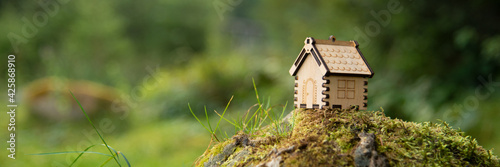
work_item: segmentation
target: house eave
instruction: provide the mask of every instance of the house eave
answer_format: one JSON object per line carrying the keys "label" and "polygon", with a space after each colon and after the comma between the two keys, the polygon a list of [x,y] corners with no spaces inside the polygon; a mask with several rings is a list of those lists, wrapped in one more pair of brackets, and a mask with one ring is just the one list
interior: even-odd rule
{"label": "house eave", "polygon": [[333,45],[346,46],[357,47],[358,45],[359,44],[355,41],[344,41],[334,40],[336,41],[328,40],[316,39],[315,42],[317,44],[322,44]]}
{"label": "house eave", "polygon": [[325,76],[346,76],[357,77],[361,77],[372,78],[374,74],[373,73],[370,75],[365,74],[361,74],[345,73],[332,73],[328,72]]}

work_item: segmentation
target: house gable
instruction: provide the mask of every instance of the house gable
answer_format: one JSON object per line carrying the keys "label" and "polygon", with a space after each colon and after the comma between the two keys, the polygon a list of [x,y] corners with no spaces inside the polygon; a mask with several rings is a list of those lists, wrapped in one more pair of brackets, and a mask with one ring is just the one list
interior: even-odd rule
{"label": "house gable", "polygon": [[308,56],[312,56],[314,59],[322,75],[327,75],[325,74],[329,71],[323,59],[320,54],[317,50],[314,45],[315,42],[313,38],[309,37],[304,41],[305,44],[299,55],[296,59],[292,67],[289,71],[289,73],[293,76],[295,76],[298,71],[301,67],[304,61],[305,61]]}
{"label": "house gable", "polygon": [[317,62],[312,55],[310,56],[306,54],[302,63],[301,67],[298,71],[296,75],[296,93],[295,98],[296,104],[302,108],[322,108],[324,105],[323,98],[324,100],[324,94],[322,93],[323,89],[323,84],[325,83],[323,79],[323,74],[317,64]]}

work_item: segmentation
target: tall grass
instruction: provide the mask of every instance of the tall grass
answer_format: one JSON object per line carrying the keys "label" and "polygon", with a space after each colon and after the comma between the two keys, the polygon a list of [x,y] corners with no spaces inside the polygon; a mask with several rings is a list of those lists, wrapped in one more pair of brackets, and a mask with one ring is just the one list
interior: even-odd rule
{"label": "tall grass", "polygon": [[[252,79],[253,84],[256,97],[257,103],[249,108],[242,117],[239,117],[230,119],[225,116],[227,110],[233,98],[230,99],[224,110],[221,114],[215,110],[213,111],[220,117],[216,125],[215,129],[212,129],[211,125],[206,108],[205,109],[205,116],[207,120],[207,125],[203,124],[201,120],[195,115],[191,108],[188,102],[188,107],[190,111],[197,121],[210,133],[212,138],[219,142],[221,141],[220,136],[217,135],[217,130],[219,135],[225,134],[225,139],[229,138],[226,132],[222,133],[220,129],[220,124],[221,120],[224,120],[233,126],[237,132],[241,131],[242,132],[250,135],[254,135],[258,131],[265,127],[262,125],[270,125],[272,129],[272,134],[280,136],[285,136],[289,133],[284,126],[283,128],[282,120],[287,107],[287,103],[284,105],[282,110],[276,116],[274,113],[274,108],[278,106],[270,106],[271,98],[269,97],[267,101],[265,100],[261,101],[259,95],[254,79]],[[292,122],[292,128],[294,125],[292,120]]]}
{"label": "tall grass", "polygon": [[48,153],[28,154],[29,155],[47,155],[64,154],[79,153],[79,154],[72,162],[69,166],[73,166],[79,159],[82,155],[86,153],[89,154],[95,154],[107,156],[110,157],[100,166],[103,166],[109,162],[112,158],[117,164],[117,165],[121,167],[121,163],[119,161],[119,155],[121,155],[126,162],[129,167],[131,166],[128,160],[124,154],[119,151],[116,151],[115,149],[108,145],[104,138],[100,133],[93,123],[90,118],[87,114],[78,100],[70,90],[70,93],[77,103],[85,116],[95,131],[97,133],[103,144],[99,144],[106,147],[110,154],[107,154],[98,152],[88,151],[90,149],[98,145],[92,145],[88,147],[83,151],[74,151],[54,152]]}
{"label": "tall grass", "polygon": [[[188,102],[188,107],[190,111],[192,114],[196,119],[211,135],[211,137],[215,138],[219,143],[220,141],[216,135],[216,131],[219,130],[219,126],[221,121],[224,117],[223,117],[227,110],[234,96],[232,96],[225,108],[221,117],[217,123],[215,129],[212,129],[208,115],[207,110],[205,105],[204,109],[207,122],[207,126],[204,125],[198,118],[194,113],[191,108],[190,104]],[[208,125],[208,129],[207,127]]]}

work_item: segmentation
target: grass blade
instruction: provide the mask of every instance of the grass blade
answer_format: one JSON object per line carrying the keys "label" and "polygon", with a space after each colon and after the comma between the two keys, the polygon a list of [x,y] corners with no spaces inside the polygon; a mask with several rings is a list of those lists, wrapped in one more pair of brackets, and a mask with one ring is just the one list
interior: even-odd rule
{"label": "grass blade", "polygon": [[[107,147],[111,149],[115,152],[115,155],[117,155],[119,154],[118,151],[115,150],[115,149],[108,145]],[[106,145],[102,144],[100,144],[104,146]],[[118,160],[119,160],[119,156],[118,155]]]}
{"label": "grass blade", "polygon": [[268,98],[265,109],[269,109],[271,106],[270,107],[271,103],[270,105],[271,101],[271,96],[268,96]]}
{"label": "grass blade", "polygon": [[[107,159],[104,163],[99,166],[102,167],[109,162],[112,158],[111,157]],[[114,155],[113,158],[115,157]]]}
{"label": "grass blade", "polygon": [[[222,119],[224,115],[228,108],[228,107],[230,104],[234,96],[232,96],[229,101],[224,110],[222,115],[217,124],[215,129],[217,130]],[[207,118],[208,120],[208,117]]]}
{"label": "grass blade", "polygon": [[288,102],[287,100],[284,106],[281,114],[279,118],[282,119],[283,119],[283,116],[285,111],[287,107]]}
{"label": "grass blade", "polygon": [[262,109],[262,105],[260,101],[258,93],[254,79],[253,77],[252,80],[255,92],[257,101],[258,101],[259,109],[263,110]]}
{"label": "grass blade", "polygon": [[215,131],[214,132],[211,126],[210,121],[208,117],[206,106],[204,106],[204,109],[207,122],[209,128],[212,135],[214,135]]}
{"label": "grass blade", "polygon": [[[104,139],[95,126],[85,111],[80,103],[71,91],[70,92],[71,94],[78,104],[80,108],[86,117],[87,119],[94,129],[99,136],[102,141],[106,147],[108,146]],[[121,167],[121,165],[117,159],[113,156],[113,158],[120,167]],[[110,152],[112,156],[113,154],[113,153],[109,147],[107,148],[109,152]]]}
{"label": "grass blade", "polygon": [[[257,114],[260,109],[260,105],[259,107],[250,118],[246,124],[249,124],[254,118],[254,116],[255,118]],[[253,127],[251,126],[250,126],[251,128]]]}
{"label": "grass blade", "polygon": [[131,166],[128,160],[124,154],[120,152],[120,153],[126,162],[128,166],[128,167],[132,167]]}
{"label": "grass blade", "polygon": [[96,154],[103,155],[111,157],[113,156],[111,155],[98,152],[88,151],[66,151],[62,152],[58,152],[44,153],[28,154],[25,155],[49,155],[66,154],[75,153],[79,153],[84,154],[82,153]]}
{"label": "grass blade", "polygon": [[188,107],[190,111],[195,118],[205,129],[211,133],[211,130],[208,129],[197,117],[192,110],[189,103],[188,102]]}
{"label": "grass blade", "polygon": [[84,150],[84,151],[77,156],[77,159],[76,157],[74,161],[73,159],[73,161],[69,166],[69,167],[73,166],[76,162],[85,152],[86,151],[95,146],[97,145],[92,145],[88,147]]}
{"label": "grass blade", "polygon": [[240,128],[241,130],[241,127],[234,122],[231,121],[227,119],[221,115],[215,110],[214,111],[215,113],[223,119],[234,126]]}

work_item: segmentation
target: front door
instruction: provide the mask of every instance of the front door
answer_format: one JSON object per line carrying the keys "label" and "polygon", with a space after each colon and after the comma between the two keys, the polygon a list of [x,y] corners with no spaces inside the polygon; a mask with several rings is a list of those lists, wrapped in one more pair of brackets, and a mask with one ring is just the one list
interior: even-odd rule
{"label": "front door", "polygon": [[309,79],[305,80],[303,92],[303,100],[306,104],[306,107],[309,108],[313,108],[313,104],[317,104],[317,88],[316,81],[311,78],[307,78]]}

